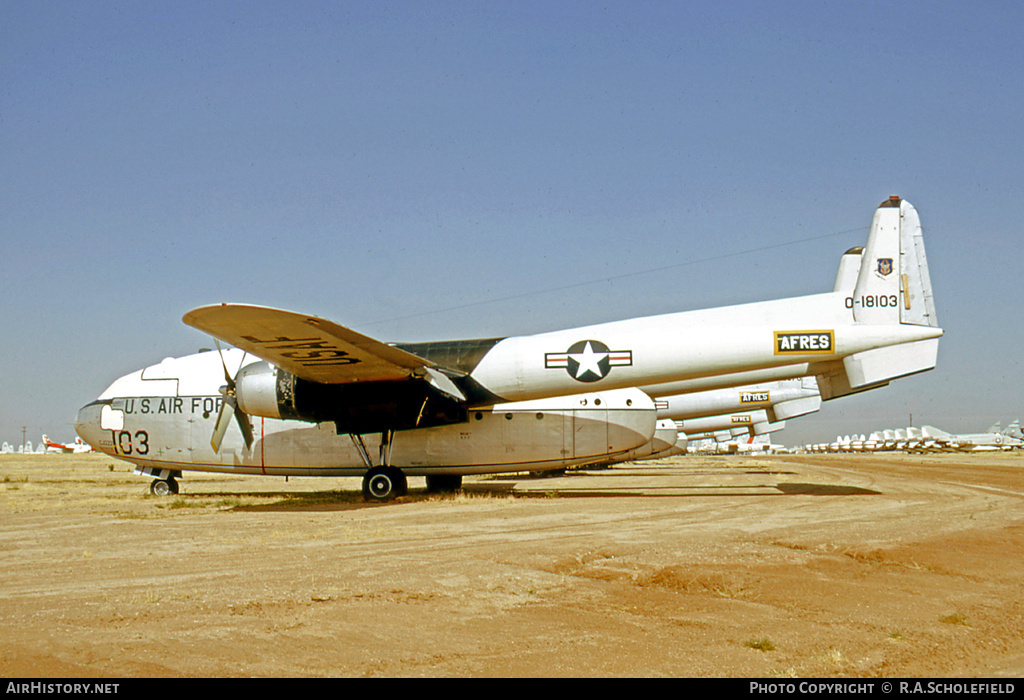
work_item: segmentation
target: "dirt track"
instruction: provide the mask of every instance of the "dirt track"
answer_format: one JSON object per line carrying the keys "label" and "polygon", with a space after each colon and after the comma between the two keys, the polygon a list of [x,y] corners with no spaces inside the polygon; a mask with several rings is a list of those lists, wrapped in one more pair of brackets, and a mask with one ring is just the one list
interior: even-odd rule
{"label": "dirt track", "polygon": [[421,479],[410,479],[410,495],[392,504],[363,504],[357,479],[280,479],[186,474],[179,497],[149,497],[147,482],[107,456],[0,455],[0,623],[2,676],[759,676],[1020,676],[1024,666],[1024,454],[985,456],[910,456],[688,457],[553,478],[469,478],[465,495],[443,498],[423,495]]}

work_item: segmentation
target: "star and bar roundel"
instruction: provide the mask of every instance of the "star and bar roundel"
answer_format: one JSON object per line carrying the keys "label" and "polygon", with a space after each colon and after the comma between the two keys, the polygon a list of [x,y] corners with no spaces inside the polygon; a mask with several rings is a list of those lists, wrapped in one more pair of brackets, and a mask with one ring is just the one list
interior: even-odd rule
{"label": "star and bar roundel", "polygon": [[611,350],[604,343],[594,340],[583,340],[572,344],[567,351],[545,353],[545,367],[549,369],[554,368],[564,368],[571,377],[580,382],[595,382],[607,376],[613,366],[632,366],[632,350]]}

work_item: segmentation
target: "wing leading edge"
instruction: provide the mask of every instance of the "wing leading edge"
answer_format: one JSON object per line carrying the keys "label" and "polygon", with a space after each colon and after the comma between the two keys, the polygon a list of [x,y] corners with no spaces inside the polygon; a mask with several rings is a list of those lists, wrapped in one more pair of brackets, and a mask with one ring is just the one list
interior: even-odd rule
{"label": "wing leading edge", "polygon": [[436,377],[437,373],[433,362],[321,318],[267,307],[233,304],[220,304],[193,309],[184,315],[183,322],[279,367],[303,379],[326,384],[339,384],[375,381],[394,381],[418,377]]}

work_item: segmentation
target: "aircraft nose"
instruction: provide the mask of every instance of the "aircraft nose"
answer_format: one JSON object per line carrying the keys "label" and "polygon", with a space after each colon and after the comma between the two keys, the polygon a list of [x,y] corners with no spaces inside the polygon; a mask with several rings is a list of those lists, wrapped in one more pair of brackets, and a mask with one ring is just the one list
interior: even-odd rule
{"label": "aircraft nose", "polygon": [[100,438],[102,434],[101,423],[102,404],[98,402],[94,402],[82,407],[78,412],[74,424],[76,432],[81,438],[95,449],[100,450]]}

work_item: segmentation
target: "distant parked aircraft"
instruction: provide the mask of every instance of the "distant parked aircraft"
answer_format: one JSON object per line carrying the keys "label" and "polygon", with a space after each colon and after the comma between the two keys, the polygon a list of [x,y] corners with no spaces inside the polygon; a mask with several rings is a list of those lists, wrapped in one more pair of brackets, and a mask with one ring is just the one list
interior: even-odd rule
{"label": "distant parked aircraft", "polygon": [[53,453],[80,453],[92,451],[92,447],[83,440],[79,435],[72,444],[66,444],[54,442],[45,434],[42,434],[42,444],[46,452]]}

